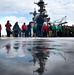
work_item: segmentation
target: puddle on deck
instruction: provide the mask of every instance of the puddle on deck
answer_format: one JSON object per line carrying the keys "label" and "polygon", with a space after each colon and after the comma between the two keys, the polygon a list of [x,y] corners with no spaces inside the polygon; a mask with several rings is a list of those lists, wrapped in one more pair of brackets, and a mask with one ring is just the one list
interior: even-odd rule
{"label": "puddle on deck", "polygon": [[[11,39],[6,42],[2,45],[0,49],[0,74],[3,75],[74,75],[74,40],[72,39],[31,39],[27,40],[29,39],[25,39],[19,38],[21,39]],[[6,39],[2,40],[4,41],[4,40],[6,41]]]}

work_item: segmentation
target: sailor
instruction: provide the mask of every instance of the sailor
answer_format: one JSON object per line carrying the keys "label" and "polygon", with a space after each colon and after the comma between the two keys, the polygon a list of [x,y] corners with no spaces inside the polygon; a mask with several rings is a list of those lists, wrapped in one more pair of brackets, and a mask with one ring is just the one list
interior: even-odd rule
{"label": "sailor", "polygon": [[43,37],[47,37],[47,29],[48,31],[47,23],[45,21],[42,27]]}
{"label": "sailor", "polygon": [[31,23],[30,21],[27,27],[27,33],[28,37],[31,37]]}
{"label": "sailor", "polygon": [[13,27],[13,31],[14,35],[13,33],[14,37],[18,37],[19,32],[20,28],[18,24],[18,22],[16,22]]}
{"label": "sailor", "polygon": [[37,20],[36,18],[37,28],[37,36],[40,37],[42,36],[42,28],[44,21],[43,17],[42,16],[41,14],[40,16],[38,16]]}
{"label": "sailor", "polygon": [[36,37],[37,33],[37,27],[36,22],[33,27],[33,36]]}
{"label": "sailor", "polygon": [[26,34],[27,26],[25,22],[22,26],[22,36],[24,37],[25,36],[26,38]]}
{"label": "sailor", "polygon": [[9,19],[5,25],[7,34],[7,37],[10,37],[11,31],[11,26],[12,26],[9,21]]}

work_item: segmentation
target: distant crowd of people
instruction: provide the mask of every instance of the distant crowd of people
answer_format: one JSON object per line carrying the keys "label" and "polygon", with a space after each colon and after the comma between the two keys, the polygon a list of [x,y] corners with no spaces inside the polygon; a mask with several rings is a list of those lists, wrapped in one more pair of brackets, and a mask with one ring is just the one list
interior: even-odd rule
{"label": "distant crowd of people", "polygon": [[[11,31],[11,28],[12,26],[10,22],[9,23],[9,19],[5,25],[6,29],[7,37],[11,37],[10,36],[12,33],[13,37],[74,37],[74,26],[72,26],[62,25],[64,26],[60,25],[56,26],[55,24],[51,25],[49,22],[48,25],[45,21],[42,26],[41,24],[40,26],[40,23],[39,25],[36,23],[34,23],[33,27],[30,21],[28,25],[25,24],[27,23],[23,23],[23,25],[21,25],[21,28],[19,27],[18,22],[15,23]],[[2,26],[0,23],[0,36],[1,38],[1,34]],[[33,33],[32,31],[33,28]]]}
{"label": "distant crowd of people", "polygon": [[[44,22],[42,27],[41,30],[41,34],[42,32],[41,36],[44,37],[74,37],[74,26],[62,25],[60,24],[56,26],[55,24],[51,25],[50,23],[48,24],[45,22]],[[38,34],[37,31],[38,33],[37,26],[37,25],[34,25],[33,28],[33,36],[38,36]]]}

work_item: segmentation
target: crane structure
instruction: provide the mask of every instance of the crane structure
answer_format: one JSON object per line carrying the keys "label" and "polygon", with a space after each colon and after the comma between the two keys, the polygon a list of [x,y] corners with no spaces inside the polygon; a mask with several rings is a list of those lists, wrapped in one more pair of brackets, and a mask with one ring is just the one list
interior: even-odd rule
{"label": "crane structure", "polygon": [[56,19],[53,23],[52,21],[51,24],[60,25],[68,23],[67,21],[66,23],[66,20],[67,16],[65,16],[61,18],[57,20]]}

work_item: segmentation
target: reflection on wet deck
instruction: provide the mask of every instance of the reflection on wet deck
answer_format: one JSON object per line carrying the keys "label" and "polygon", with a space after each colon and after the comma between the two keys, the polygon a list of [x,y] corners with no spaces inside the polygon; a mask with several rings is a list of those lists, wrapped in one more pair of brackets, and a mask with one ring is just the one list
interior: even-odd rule
{"label": "reflection on wet deck", "polygon": [[0,49],[0,74],[3,75],[74,75],[74,59],[73,61],[74,55],[74,42],[73,42],[74,40],[63,39],[59,40],[61,39],[32,39],[28,40],[22,39],[12,39],[6,42],[5,43]]}

